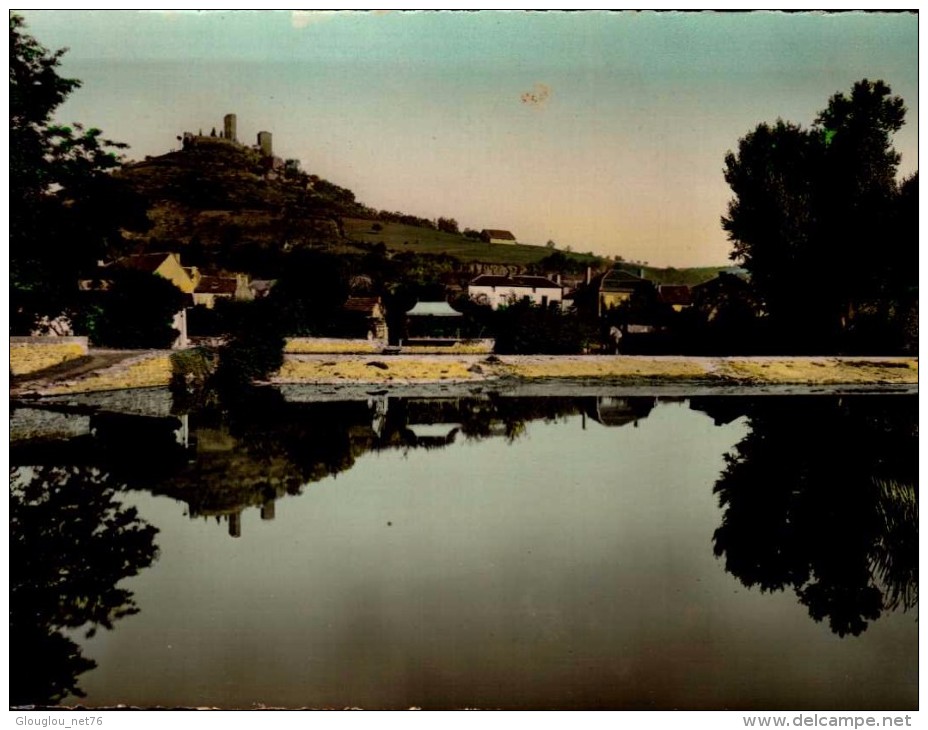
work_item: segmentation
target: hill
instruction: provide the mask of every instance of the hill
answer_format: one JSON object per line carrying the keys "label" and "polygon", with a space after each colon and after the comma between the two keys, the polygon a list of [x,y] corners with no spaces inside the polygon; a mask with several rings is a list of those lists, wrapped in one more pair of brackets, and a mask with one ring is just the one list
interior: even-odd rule
{"label": "hill", "polygon": [[[382,244],[387,252],[451,256],[463,263],[524,269],[537,266],[556,251],[543,246],[490,244],[428,226],[378,220],[379,212],[358,202],[352,191],[301,170],[296,160],[273,166],[250,149],[219,140],[125,165],[117,175],[145,200],[152,227],[144,233],[128,234],[137,251],[173,250],[180,252],[185,262],[207,268],[242,270],[261,275],[265,260],[278,260],[281,253],[300,247],[320,248],[335,253],[362,253]],[[644,276],[656,283],[692,284],[712,278],[723,266],[694,269],[663,269],[642,266]],[[559,268],[579,272],[590,266],[594,271],[611,266],[608,261],[590,254],[558,252]]]}
{"label": "hill", "polygon": [[304,243],[337,243],[342,240],[341,217],[346,215],[362,213],[365,209],[357,203],[352,192],[322,179],[302,172],[295,161],[280,169],[272,169],[250,149],[217,143],[169,153],[124,166],[118,176],[147,201],[152,228],[136,239],[145,247],[184,247],[194,242],[207,248],[228,247],[244,241],[264,246],[279,247]]}
{"label": "hill", "polygon": [[[520,244],[510,245],[490,244],[461,235],[418,226],[358,218],[344,218],[343,223],[346,237],[354,241],[370,244],[382,243],[390,251],[411,251],[424,254],[443,254],[453,256],[464,262],[475,262],[526,267],[537,263],[554,252],[546,247]],[[584,266],[601,264],[601,258],[592,255],[569,253],[568,258]]]}

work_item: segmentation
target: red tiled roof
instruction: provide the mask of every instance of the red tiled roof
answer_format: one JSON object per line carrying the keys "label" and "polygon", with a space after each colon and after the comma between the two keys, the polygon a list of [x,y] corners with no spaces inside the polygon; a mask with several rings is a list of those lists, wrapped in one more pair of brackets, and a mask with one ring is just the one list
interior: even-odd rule
{"label": "red tiled roof", "polygon": [[158,269],[171,254],[169,253],[150,253],[127,256],[116,261],[113,265],[119,268],[131,269],[145,272],[152,273]]}
{"label": "red tiled roof", "polygon": [[375,308],[380,304],[380,297],[349,297],[343,307],[345,311],[360,313],[369,316],[373,316]]}
{"label": "red tiled roof", "polygon": [[234,294],[237,287],[237,283],[236,278],[209,276],[203,276],[199,281],[193,293],[202,294]]}

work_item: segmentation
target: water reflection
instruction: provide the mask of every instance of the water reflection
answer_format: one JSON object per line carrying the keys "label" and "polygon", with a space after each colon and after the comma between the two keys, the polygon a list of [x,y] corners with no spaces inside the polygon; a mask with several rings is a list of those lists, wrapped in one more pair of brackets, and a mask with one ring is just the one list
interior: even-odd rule
{"label": "water reflection", "polygon": [[840,636],[860,634],[886,611],[912,608],[917,602],[917,412],[912,399],[860,397],[829,398],[809,397],[802,398],[714,399],[693,400],[692,407],[709,412],[717,423],[729,421],[740,410],[749,418],[750,432],[726,458],[727,466],[714,488],[723,511],[722,522],[713,539],[715,553],[744,585],[765,591],[792,590],[816,621],[827,620],[832,631]]}
{"label": "water reflection", "polygon": [[81,629],[91,637],[100,626],[110,630],[118,619],[139,612],[131,591],[116,584],[151,565],[158,554],[154,539],[158,529],[141,520],[134,508],[125,508],[117,498],[117,486],[109,475],[93,467],[20,467],[11,469],[10,512],[11,551],[10,568],[10,665],[10,698],[13,705],[54,703],[69,695],[84,696],[78,684],[79,675],[95,667],[97,663],[84,657],[78,645],[65,632]]}
{"label": "water reflection", "polygon": [[[676,399],[645,397],[520,398],[491,394],[454,398],[394,398],[382,393],[357,401],[293,402],[268,389],[230,406],[216,403],[193,412],[157,417],[102,411],[80,413],[80,429],[55,428],[73,437],[43,439],[41,432],[11,445],[11,512],[11,658],[20,669],[11,681],[12,703],[53,703],[80,694],[78,678],[95,664],[83,655],[75,629],[94,631],[140,609],[121,580],[151,567],[156,557],[155,529],[122,503],[126,489],[174,499],[191,519],[219,522],[234,540],[217,535],[229,557],[261,544],[245,513],[272,523],[285,542],[288,512],[297,512],[312,484],[344,474],[372,453],[436,456],[474,445],[474,453],[521,458],[520,442],[531,441],[534,425],[548,424],[601,444],[547,485],[548,504],[531,502],[533,485],[507,490],[521,511],[499,510],[500,531],[518,532],[519,522],[537,525],[549,541],[562,532],[571,536],[564,546],[582,546],[589,518],[572,517],[554,494],[577,490],[577,515],[589,507],[611,521],[642,505],[642,491],[660,492],[653,514],[643,509],[639,521],[654,564],[628,550],[601,550],[608,558],[596,568],[606,574],[618,565],[627,579],[665,588],[660,559],[674,538],[672,495],[692,489],[709,499],[718,465],[692,483],[668,481],[668,467],[659,461],[640,474],[607,449],[633,442],[644,465],[656,438],[688,438],[693,430],[675,432],[670,412],[687,413],[707,431],[722,433],[692,411],[703,413],[718,427],[740,422],[736,435],[711,449],[713,459],[731,447],[714,487],[721,512],[710,502],[693,546],[727,582],[712,552],[743,585],[765,591],[790,591],[816,621],[826,621],[837,636],[860,635],[874,620],[898,608],[907,610],[917,605],[917,403],[911,397],[723,397]],[[558,609],[548,616],[559,631],[589,634],[589,646],[601,646],[601,633],[619,632],[606,615],[578,626],[557,624]],[[576,568],[562,575],[520,552],[516,556],[537,590],[548,574],[567,585]],[[477,485],[471,495],[504,505],[498,485]],[[422,513],[427,529],[447,528],[442,514]],[[360,560],[358,550],[346,540],[339,559]],[[461,594],[459,601],[484,610],[485,598]],[[331,510],[343,493],[322,487]],[[605,542],[633,530],[608,526]],[[481,561],[494,559],[482,540],[475,550]],[[402,532],[392,525],[382,550]],[[628,582],[627,606],[639,583]],[[413,561],[422,551],[410,550],[403,558]],[[309,551],[322,539],[311,533]],[[548,615],[533,606],[531,616]],[[345,573],[337,559],[332,571]],[[693,606],[692,621],[703,615]]]}

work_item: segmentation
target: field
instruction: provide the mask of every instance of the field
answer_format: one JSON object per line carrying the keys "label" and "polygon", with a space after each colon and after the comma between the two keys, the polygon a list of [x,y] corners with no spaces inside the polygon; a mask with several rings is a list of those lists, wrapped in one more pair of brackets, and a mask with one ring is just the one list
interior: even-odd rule
{"label": "field", "polygon": [[[465,262],[478,261],[484,263],[512,264],[524,266],[537,262],[554,252],[545,246],[488,244],[461,236],[421,227],[387,222],[380,223],[382,231],[371,231],[374,221],[352,218],[343,218],[346,238],[367,243],[383,243],[390,251],[410,251],[427,254],[450,254]],[[567,254],[578,261],[595,265],[595,258],[584,254]]]}
{"label": "field", "polygon": [[[493,245],[452,234],[426,228],[394,223],[381,222],[382,230],[372,231],[373,221],[354,218],[344,218],[343,223],[346,237],[351,240],[370,244],[383,243],[390,251],[413,251],[419,253],[452,255],[465,262],[478,262],[490,264],[508,264],[524,266],[538,262],[553,253],[552,249],[541,246],[521,245]],[[711,279],[727,267],[722,266],[689,268],[661,268],[646,266],[639,267],[629,263],[624,266],[631,271],[641,268],[644,277],[656,284],[685,284],[691,286]],[[591,265],[595,271],[610,265],[588,254],[561,252],[584,265]]]}
{"label": "field", "polygon": [[[710,280],[729,267],[722,266],[685,268],[680,269],[672,268],[659,268],[642,266],[644,278],[656,284],[672,284],[692,286]],[[635,268],[630,265],[630,269]]]}

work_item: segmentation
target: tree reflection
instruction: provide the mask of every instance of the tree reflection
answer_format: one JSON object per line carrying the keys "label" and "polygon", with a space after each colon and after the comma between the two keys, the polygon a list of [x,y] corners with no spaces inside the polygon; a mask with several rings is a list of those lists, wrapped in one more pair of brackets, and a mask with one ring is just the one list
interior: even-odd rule
{"label": "tree reflection", "polygon": [[792,589],[816,621],[826,620],[837,635],[858,635],[885,611],[917,604],[917,411],[914,399],[903,397],[876,398],[864,397],[757,398],[746,405],[751,431],[726,458],[727,466],[714,488],[724,510],[722,524],[714,533],[714,554],[725,559],[726,569],[747,586],[765,591]]}
{"label": "tree reflection", "polygon": [[125,508],[116,498],[116,488],[108,475],[93,467],[16,467],[11,469],[10,518],[10,699],[12,706],[59,703],[67,695],[83,696],[77,677],[95,666],[95,662],[83,656],[77,644],[65,635],[67,630],[84,629],[89,637],[101,626],[110,629],[119,618],[139,612],[132,593],[116,584],[151,565],[158,553],[154,540],[157,530],[140,519],[134,508]]}

